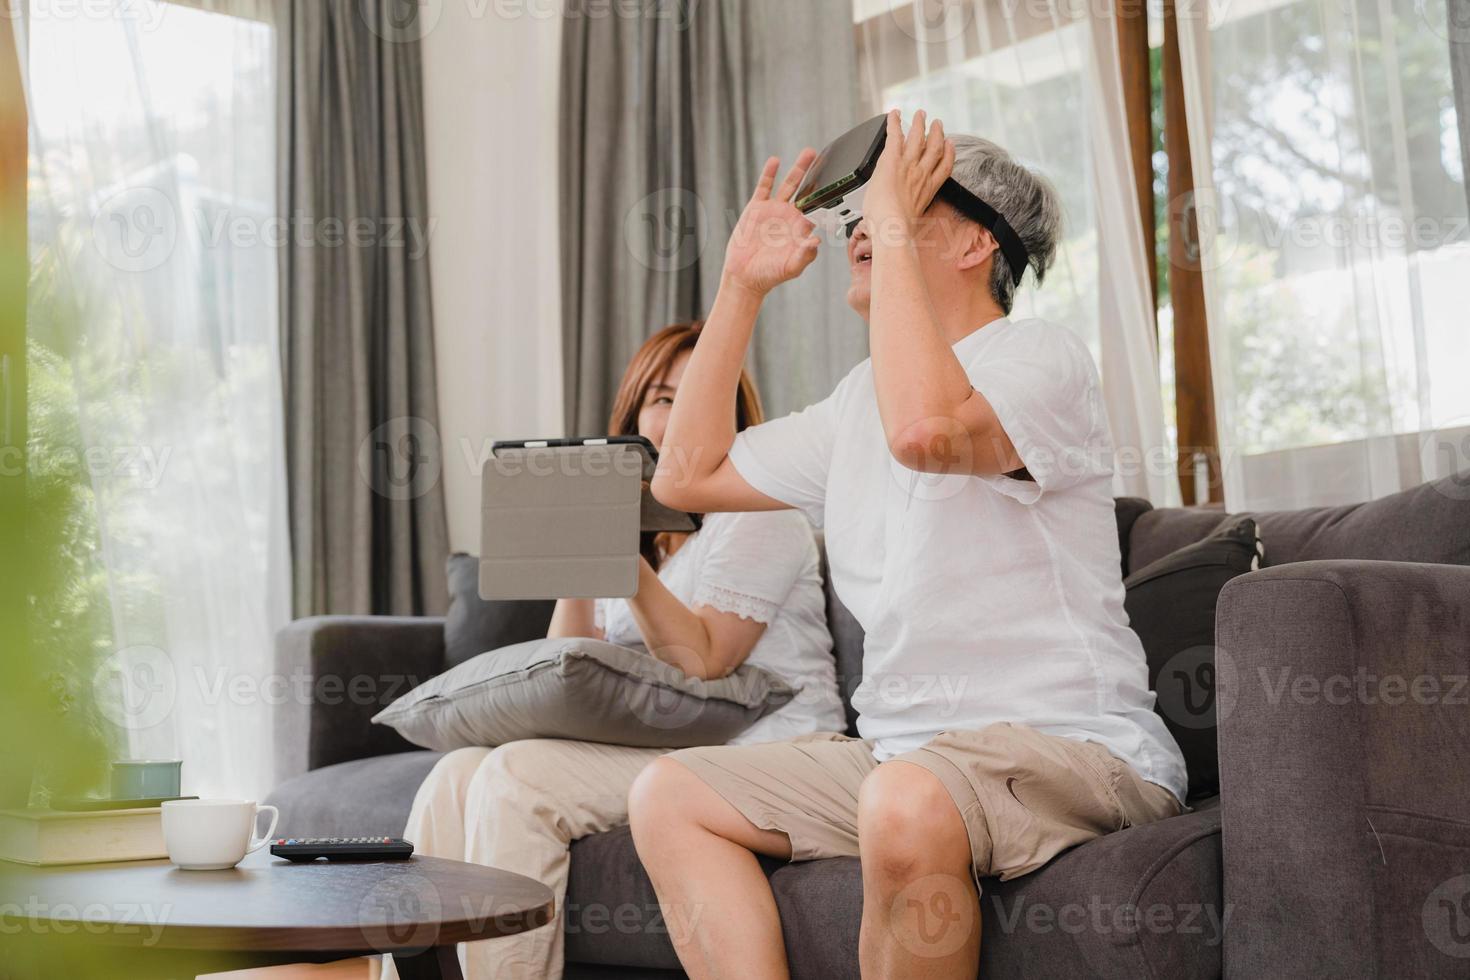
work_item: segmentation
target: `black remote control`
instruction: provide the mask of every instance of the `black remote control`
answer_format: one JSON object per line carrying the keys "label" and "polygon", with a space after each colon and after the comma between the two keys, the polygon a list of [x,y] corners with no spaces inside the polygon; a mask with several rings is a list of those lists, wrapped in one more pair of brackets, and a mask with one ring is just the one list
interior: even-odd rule
{"label": "black remote control", "polygon": [[270,847],[270,854],[296,862],[307,862],[322,858],[330,860],[355,860],[360,861],[406,859],[412,855],[414,848],[412,843],[402,839],[386,837],[359,837],[355,838],[284,838],[275,840]]}

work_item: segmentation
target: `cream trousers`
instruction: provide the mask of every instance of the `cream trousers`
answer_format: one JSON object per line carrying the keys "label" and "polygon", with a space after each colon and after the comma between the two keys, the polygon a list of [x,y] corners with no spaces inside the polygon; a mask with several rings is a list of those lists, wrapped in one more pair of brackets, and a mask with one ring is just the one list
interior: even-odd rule
{"label": "cream trousers", "polygon": [[[514,872],[542,882],[555,893],[555,917],[550,924],[520,935],[460,945],[460,957],[466,980],[538,980],[562,977],[564,909],[572,841],[628,824],[628,792],[641,769],[669,750],[544,739],[513,742],[494,749],[470,748],[456,750],[440,760],[416,795],[405,833],[418,853],[465,861]],[[390,958],[385,958],[383,978],[395,977]]]}

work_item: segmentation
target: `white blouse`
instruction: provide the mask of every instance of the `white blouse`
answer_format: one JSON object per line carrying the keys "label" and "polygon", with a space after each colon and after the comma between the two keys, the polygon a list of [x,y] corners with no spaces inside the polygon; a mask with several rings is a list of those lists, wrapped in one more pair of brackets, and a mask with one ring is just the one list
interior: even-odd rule
{"label": "white blouse", "polygon": [[[798,691],[792,701],[731,740],[733,745],[780,740],[819,731],[843,731],[847,725],[837,688],[831,638],[826,622],[818,552],[810,524],[799,511],[779,511],[708,514],[702,525],[659,569],[659,578],[669,591],[689,607],[702,606],[768,624],[745,662],[772,672]],[[608,642],[646,650],[646,645],[626,599],[596,599],[596,621]]]}

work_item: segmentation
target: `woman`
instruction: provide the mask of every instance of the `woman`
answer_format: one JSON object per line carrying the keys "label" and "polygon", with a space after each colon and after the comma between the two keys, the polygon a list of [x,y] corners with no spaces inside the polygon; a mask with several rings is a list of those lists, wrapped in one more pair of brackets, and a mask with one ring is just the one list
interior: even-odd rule
{"label": "woman", "polygon": [[[548,636],[584,636],[644,649],[695,677],[718,678],[748,662],[776,674],[799,691],[793,701],[754,725],[734,741],[742,743],[777,740],[818,731],[841,731],[845,726],[825,619],[817,551],[811,529],[800,512],[788,511],[708,515],[698,533],[650,536],[644,543],[637,595],[630,599],[562,599],[557,602]],[[405,835],[421,853],[458,859],[520,873],[548,885],[556,896],[556,920],[544,927],[518,936],[466,944],[462,950],[468,979],[561,977],[563,965],[563,910],[572,840],[627,824],[627,791],[642,768],[667,750],[561,740],[525,740],[490,749],[468,748],[449,753],[438,763],[417,794]],[[639,434],[660,445],[685,365],[699,335],[701,323],[673,325],[653,335],[634,356],[623,377],[610,421],[610,435]],[[761,422],[760,402],[749,377],[741,374],[736,425],[741,428]]]}

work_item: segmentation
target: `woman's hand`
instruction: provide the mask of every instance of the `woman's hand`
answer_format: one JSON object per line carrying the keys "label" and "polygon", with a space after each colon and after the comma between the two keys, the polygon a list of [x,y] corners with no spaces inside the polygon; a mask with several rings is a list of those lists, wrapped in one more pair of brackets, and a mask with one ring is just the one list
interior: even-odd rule
{"label": "woman's hand", "polygon": [[793,205],[792,200],[816,155],[815,151],[809,148],[802,152],[777,190],[774,185],[781,161],[774,156],[767,161],[759,182],[733,232],[727,248],[724,270],[725,281],[762,297],[783,282],[796,278],[816,259],[821,240],[814,232],[816,226]]}
{"label": "woman's hand", "polygon": [[945,136],[942,122],[937,120],[926,130],[927,117],[923,109],[915,113],[909,133],[905,137],[899,111],[893,109],[888,115],[886,144],[866,191],[864,209],[869,234],[877,244],[885,232],[892,230],[906,236],[911,235],[917,220],[929,207],[940,188],[953,172],[956,148]]}

